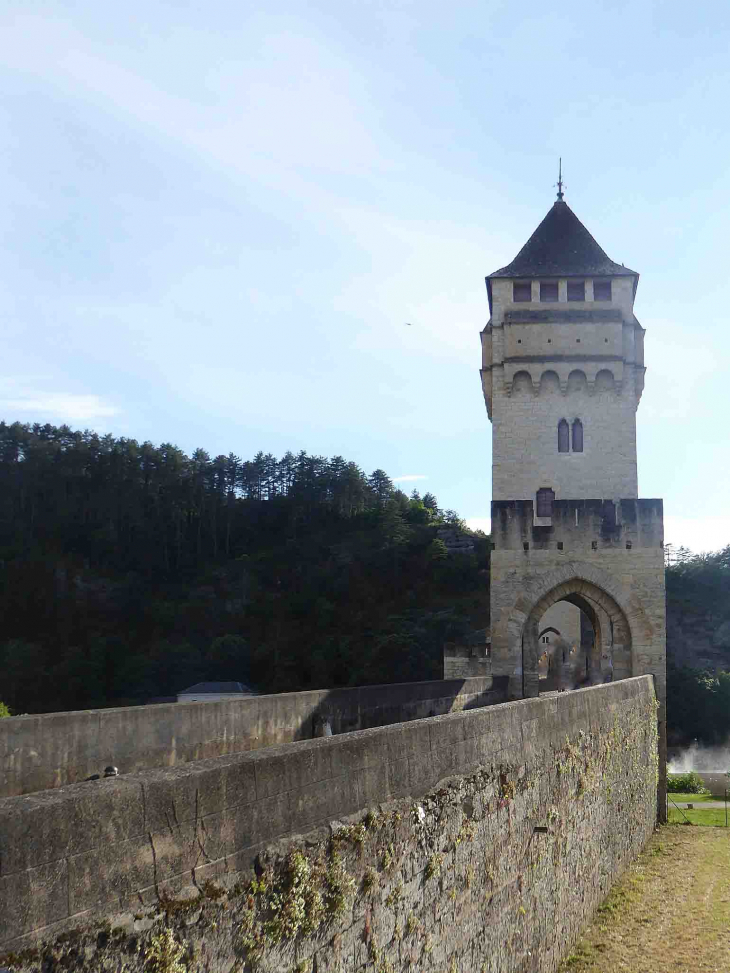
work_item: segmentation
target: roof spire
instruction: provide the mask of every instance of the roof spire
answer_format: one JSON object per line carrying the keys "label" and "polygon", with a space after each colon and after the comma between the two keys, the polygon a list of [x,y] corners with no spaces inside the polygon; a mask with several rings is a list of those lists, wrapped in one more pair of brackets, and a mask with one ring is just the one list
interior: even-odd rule
{"label": "roof spire", "polygon": [[562,172],[562,159],[560,156],[559,163],[559,177],[557,185],[558,189],[557,198],[558,201],[563,201],[564,197],[563,189]]}

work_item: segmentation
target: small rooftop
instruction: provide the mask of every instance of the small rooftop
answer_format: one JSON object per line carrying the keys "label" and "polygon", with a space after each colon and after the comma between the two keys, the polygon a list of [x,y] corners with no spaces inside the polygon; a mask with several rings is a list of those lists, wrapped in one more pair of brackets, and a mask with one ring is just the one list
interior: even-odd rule
{"label": "small rooftop", "polygon": [[178,696],[182,695],[221,694],[232,694],[255,695],[254,690],[240,682],[200,682],[181,691]]}

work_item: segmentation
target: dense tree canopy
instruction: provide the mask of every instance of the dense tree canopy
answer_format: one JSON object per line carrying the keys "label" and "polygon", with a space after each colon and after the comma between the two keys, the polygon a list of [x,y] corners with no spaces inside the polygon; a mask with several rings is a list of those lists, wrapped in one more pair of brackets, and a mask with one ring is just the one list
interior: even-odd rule
{"label": "dense tree canopy", "polygon": [[730,546],[713,553],[695,555],[683,548],[676,550],[668,549],[666,577],[668,614],[671,621],[680,619],[685,623],[680,629],[682,638],[697,639],[711,631],[716,653],[724,657],[726,662],[711,669],[699,669],[675,663],[670,656],[668,663],[668,731],[673,742],[685,744],[695,740],[705,744],[726,744],[730,739]]}
{"label": "dense tree canopy", "polygon": [[380,469],[368,476],[346,459],[288,453],[280,459],[260,452],[250,461],[231,454],[212,458],[200,448],[189,457],[170,443],[159,446],[60,427],[0,423],[0,643],[1,699],[16,712],[45,711],[137,701],[171,694],[200,679],[239,679],[267,691],[440,677],[442,643],[487,620],[489,543],[484,535],[475,535],[476,554],[447,557],[437,529],[448,524],[462,526],[453,512],[442,512],[432,494],[405,496]]}

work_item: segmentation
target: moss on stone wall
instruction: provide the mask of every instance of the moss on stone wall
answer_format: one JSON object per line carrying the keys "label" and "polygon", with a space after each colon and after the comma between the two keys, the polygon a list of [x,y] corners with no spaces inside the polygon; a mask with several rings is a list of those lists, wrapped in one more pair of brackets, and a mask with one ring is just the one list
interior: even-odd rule
{"label": "moss on stone wall", "polygon": [[260,852],[251,875],[221,875],[176,898],[161,898],[157,906],[60,936],[51,944],[0,958],[15,973],[55,973],[65,970],[93,973],[275,973],[310,973],[472,970],[495,973],[553,970],[618,874],[646,842],[654,824],[657,766],[655,703],[648,694],[621,701],[594,726],[568,732],[562,742],[491,754],[477,773],[449,778],[417,802],[402,800],[377,807],[304,836],[291,837]]}

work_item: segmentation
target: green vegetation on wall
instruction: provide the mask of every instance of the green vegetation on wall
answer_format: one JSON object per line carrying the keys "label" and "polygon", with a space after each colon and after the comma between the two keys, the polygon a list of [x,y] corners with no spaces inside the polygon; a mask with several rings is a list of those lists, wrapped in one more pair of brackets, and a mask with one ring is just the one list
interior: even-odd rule
{"label": "green vegetation on wall", "polygon": [[362,969],[390,973],[405,969],[434,972],[534,969],[529,956],[563,951],[608,890],[613,878],[641,848],[654,828],[658,756],[655,701],[648,685],[640,697],[610,685],[603,690],[605,702],[622,700],[625,705],[605,708],[589,717],[587,701],[571,710],[565,697],[553,708],[532,700],[529,725],[540,722],[541,735],[527,746],[518,722],[500,732],[518,745],[486,755],[478,769],[452,775],[462,757],[441,762],[449,776],[421,795],[376,804],[304,835],[298,833],[265,847],[242,873],[196,879],[196,893],[187,884],[179,897],[163,891],[160,901],[115,916],[113,929],[86,919],[76,928],[16,954],[0,955],[0,963],[22,973],[69,969],[84,973],[119,973],[122,956],[128,973],[180,973],[184,970],[238,970],[242,973],[305,973]]}

